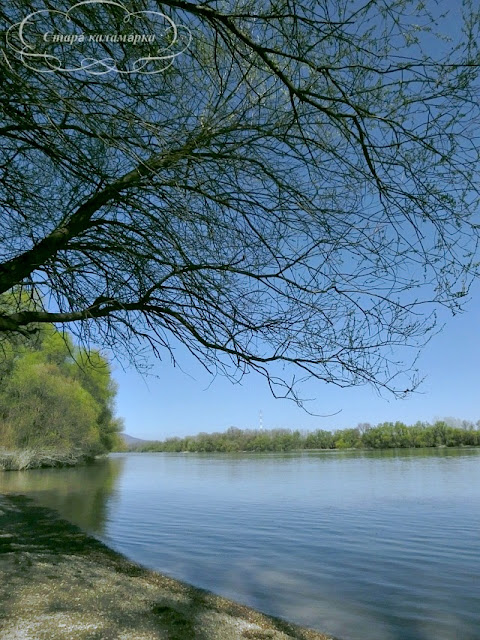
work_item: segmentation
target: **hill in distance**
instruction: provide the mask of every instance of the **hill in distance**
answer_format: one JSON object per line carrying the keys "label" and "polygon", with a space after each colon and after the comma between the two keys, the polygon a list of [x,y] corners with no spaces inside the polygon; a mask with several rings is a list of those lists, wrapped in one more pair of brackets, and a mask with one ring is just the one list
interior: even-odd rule
{"label": "hill in distance", "polygon": [[121,438],[122,438],[127,446],[139,444],[149,442],[148,440],[137,438],[125,433],[121,433],[123,434],[120,434]]}

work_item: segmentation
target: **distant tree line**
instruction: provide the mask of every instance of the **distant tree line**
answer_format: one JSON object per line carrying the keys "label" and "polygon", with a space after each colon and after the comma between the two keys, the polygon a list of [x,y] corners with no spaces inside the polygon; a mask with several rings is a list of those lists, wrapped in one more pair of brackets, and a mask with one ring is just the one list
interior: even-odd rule
{"label": "distant tree line", "polygon": [[311,432],[302,432],[298,430],[279,429],[267,430],[246,430],[233,427],[221,433],[201,433],[195,436],[169,438],[164,441],[155,441],[130,446],[130,450],[145,452],[280,452],[298,450],[328,449],[326,450],[354,448],[363,449],[480,446],[480,425],[465,421],[459,426],[450,426],[449,422],[441,420],[434,423],[418,422],[410,427],[401,422],[387,422],[374,426],[362,423],[358,427],[334,431],[318,430]]}
{"label": "distant tree line", "polygon": [[[62,460],[72,463],[81,458],[91,457],[111,450],[118,445],[118,433],[123,425],[114,415],[114,401],[116,390],[108,362],[97,350],[88,351],[75,345],[68,334],[59,332],[52,324],[37,326],[33,331],[4,337],[0,343],[0,449],[4,450],[0,467],[15,467],[39,466],[38,455],[41,451],[44,464],[54,464]],[[0,306],[6,307],[9,303],[8,297],[4,296],[0,300]],[[31,306],[34,302],[25,300],[25,306]],[[31,452],[31,456],[25,456],[24,452]]]}

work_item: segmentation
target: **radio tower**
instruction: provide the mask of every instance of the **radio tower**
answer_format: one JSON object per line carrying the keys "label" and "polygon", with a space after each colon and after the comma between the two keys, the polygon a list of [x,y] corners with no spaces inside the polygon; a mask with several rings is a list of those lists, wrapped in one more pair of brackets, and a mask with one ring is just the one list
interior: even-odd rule
{"label": "radio tower", "polygon": [[259,428],[261,432],[263,429],[263,415],[262,410],[260,410],[259,415]]}

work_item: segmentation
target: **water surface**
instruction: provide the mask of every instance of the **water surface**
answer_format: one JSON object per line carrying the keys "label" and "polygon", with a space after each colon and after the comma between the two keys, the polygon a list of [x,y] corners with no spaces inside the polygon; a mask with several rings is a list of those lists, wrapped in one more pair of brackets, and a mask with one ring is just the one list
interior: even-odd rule
{"label": "water surface", "polygon": [[139,563],[286,619],[325,631],[346,640],[480,640],[480,449],[441,450],[369,452],[322,452],[295,454],[210,455],[206,454],[117,454],[92,466],[73,469],[0,473],[0,490],[28,493]]}

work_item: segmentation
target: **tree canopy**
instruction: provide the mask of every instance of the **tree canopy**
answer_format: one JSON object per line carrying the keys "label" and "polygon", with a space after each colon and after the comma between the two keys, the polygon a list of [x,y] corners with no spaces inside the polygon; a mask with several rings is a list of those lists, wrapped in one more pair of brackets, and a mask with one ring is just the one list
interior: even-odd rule
{"label": "tree canopy", "polygon": [[14,342],[4,340],[0,369],[0,447],[10,450],[46,450],[81,456],[92,456],[109,451],[117,444],[117,434],[122,424],[114,415],[114,401],[116,386],[112,379],[108,362],[96,351],[88,352],[74,345],[68,334],[62,334],[51,325],[42,325],[33,337],[21,337]]}
{"label": "tree canopy", "polygon": [[[203,2],[134,0],[129,9],[160,11],[192,37],[187,48],[160,71],[145,65],[140,74],[105,70],[55,71],[42,59],[27,59],[6,41],[0,69],[2,83],[0,141],[0,292],[41,290],[44,309],[0,308],[0,333],[27,332],[42,323],[64,323],[80,341],[101,343],[135,359],[143,343],[175,360],[175,348],[180,342],[212,372],[220,371],[235,379],[252,369],[266,375],[275,394],[297,397],[293,370],[342,387],[366,383],[401,394],[416,386],[409,353],[399,358],[397,346],[421,347],[434,325],[437,304],[457,311],[475,274],[478,237],[478,49],[480,21],[471,2],[434,5],[411,0],[236,0]],[[126,29],[121,3],[84,3],[64,28],[77,35]],[[38,35],[59,31],[55,11],[70,7],[66,2],[12,0],[0,16],[9,27],[21,21],[29,11],[40,11],[41,24],[31,26],[44,48],[50,45]],[[97,42],[104,59],[128,59],[129,43]],[[72,54],[72,42],[56,42],[54,52],[59,59]]]}

